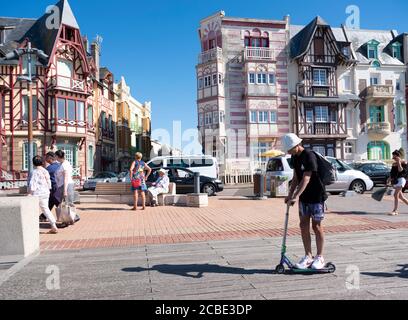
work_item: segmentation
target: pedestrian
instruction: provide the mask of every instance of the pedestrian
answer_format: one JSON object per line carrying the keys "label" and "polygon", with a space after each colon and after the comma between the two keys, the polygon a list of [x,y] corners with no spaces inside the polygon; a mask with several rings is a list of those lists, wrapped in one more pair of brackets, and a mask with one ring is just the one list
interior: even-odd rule
{"label": "pedestrian", "polygon": [[[314,152],[310,150],[306,150],[301,144],[302,140],[294,134],[289,134],[283,137],[283,143],[285,151],[291,155],[294,168],[294,174],[290,190],[288,196],[285,200],[285,203],[292,206],[298,201],[299,203],[300,226],[305,255],[295,267],[299,269],[303,269],[312,268],[318,270],[323,269],[325,265],[323,254],[324,246],[324,232],[322,224],[325,216],[325,202],[328,198],[326,193],[325,186],[322,182],[318,174],[318,165],[317,158]],[[312,251],[310,228],[310,220],[312,220],[312,227],[316,237],[317,251],[317,255],[313,258]]]}
{"label": "pedestrian", "polygon": [[402,155],[401,151],[397,150],[392,153],[394,162],[391,170],[390,177],[387,182],[387,185],[393,185],[395,191],[394,194],[394,210],[388,215],[395,216],[399,215],[398,209],[399,205],[399,199],[403,202],[408,205],[408,200],[404,197],[403,193],[403,189],[404,189],[407,182],[406,180],[407,172],[407,163],[402,160],[403,155]]}
{"label": "pedestrian", "polygon": [[[68,206],[72,208],[75,208],[74,202],[75,192],[75,182],[74,182],[72,177],[73,173],[73,169],[71,163],[65,159],[65,154],[62,150],[58,150],[55,154],[56,154],[57,160],[61,165],[63,169],[64,173],[64,190],[63,197],[65,200]],[[77,213],[74,222],[77,222],[81,219]]]}
{"label": "pedestrian", "polygon": [[54,207],[58,208],[63,201],[64,191],[64,171],[60,163],[57,161],[55,153],[51,152],[46,154],[45,160],[48,165],[46,168],[50,175],[52,187],[49,202],[49,210],[53,210]]}
{"label": "pedestrian", "polygon": [[49,208],[49,204],[50,190],[52,187],[50,176],[48,172],[44,167],[44,161],[42,157],[37,156],[33,158],[34,169],[30,177],[28,188],[28,193],[39,198],[40,211],[44,214],[51,225],[51,229],[49,234],[58,234],[58,229],[56,224],[56,220]]}
{"label": "pedestrian", "polygon": [[158,196],[158,195],[168,193],[169,191],[169,187],[170,183],[169,179],[167,175],[167,171],[163,169],[158,170],[159,175],[158,179],[151,185],[153,186],[148,189],[148,191],[151,201],[151,206],[153,207],[157,206]]}
{"label": "pedestrian", "polygon": [[[151,168],[142,160],[143,156],[139,151],[135,156],[135,160],[132,164],[130,170],[130,174],[132,185],[131,189],[134,193],[134,206],[132,210],[136,211],[138,206],[138,193],[141,192],[142,202],[142,207],[145,211],[146,201],[146,197],[145,193],[147,189],[146,181],[151,173]],[[145,171],[147,173],[145,176]]]}

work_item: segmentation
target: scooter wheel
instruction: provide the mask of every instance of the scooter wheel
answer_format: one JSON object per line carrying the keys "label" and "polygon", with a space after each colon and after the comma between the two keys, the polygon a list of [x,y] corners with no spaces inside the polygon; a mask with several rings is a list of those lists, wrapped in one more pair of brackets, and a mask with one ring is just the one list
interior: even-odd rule
{"label": "scooter wheel", "polygon": [[327,265],[328,272],[330,273],[334,273],[336,270],[336,266],[334,264],[330,263]]}
{"label": "scooter wheel", "polygon": [[282,265],[278,265],[275,270],[277,274],[284,274],[285,272],[285,267]]}

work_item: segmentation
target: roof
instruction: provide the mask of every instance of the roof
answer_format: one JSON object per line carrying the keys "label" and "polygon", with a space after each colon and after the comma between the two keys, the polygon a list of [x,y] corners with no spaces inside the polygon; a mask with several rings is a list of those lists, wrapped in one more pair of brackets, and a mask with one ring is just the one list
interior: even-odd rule
{"label": "roof", "polygon": [[390,43],[394,42],[394,38],[393,31],[379,30],[367,30],[361,29],[357,30],[345,28],[346,33],[349,40],[352,44],[353,49],[356,53],[356,57],[360,64],[370,64],[373,60],[367,58],[367,43],[372,40],[376,40],[379,44],[379,52],[378,59],[381,64],[401,66],[405,65],[398,59],[392,57],[389,47]]}
{"label": "roof", "polygon": [[[13,18],[0,18],[0,25],[16,26],[7,38],[5,45],[0,46],[0,50],[5,54],[15,49],[23,42],[25,38],[29,38],[34,48],[42,49],[49,57],[51,54],[58,35],[60,26],[63,24],[75,28],[80,29],[71,8],[67,0],[60,0],[55,6],[59,10],[52,9],[37,20],[33,19]],[[49,28],[49,20],[54,21],[53,17],[57,11],[59,14],[59,24],[53,28]]]}

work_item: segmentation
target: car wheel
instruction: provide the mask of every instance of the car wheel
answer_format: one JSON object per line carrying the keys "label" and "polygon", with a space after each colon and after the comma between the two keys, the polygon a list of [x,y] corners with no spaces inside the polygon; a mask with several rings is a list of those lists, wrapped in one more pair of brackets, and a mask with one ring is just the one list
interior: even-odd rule
{"label": "car wheel", "polygon": [[209,196],[214,196],[216,192],[216,187],[212,184],[205,184],[203,187],[203,193],[209,194],[207,195]]}
{"label": "car wheel", "polygon": [[361,180],[357,180],[353,181],[350,187],[350,190],[354,191],[358,194],[364,194],[365,190],[366,192],[366,187],[364,182]]}

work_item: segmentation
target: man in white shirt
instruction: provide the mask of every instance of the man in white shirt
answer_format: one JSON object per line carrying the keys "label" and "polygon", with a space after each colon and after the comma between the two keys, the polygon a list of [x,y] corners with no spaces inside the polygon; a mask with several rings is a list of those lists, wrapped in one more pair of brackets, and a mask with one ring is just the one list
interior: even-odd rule
{"label": "man in white shirt", "polygon": [[[64,197],[67,203],[70,207],[75,207],[74,203],[75,189],[75,183],[72,178],[73,169],[71,164],[65,159],[65,154],[62,150],[58,150],[55,154],[57,158],[58,162],[60,162],[62,167],[64,171]],[[75,222],[79,221],[80,217],[76,214]]]}
{"label": "man in white shirt", "polygon": [[159,172],[159,177],[156,181],[156,182],[152,184],[152,187],[148,189],[151,201],[151,206],[154,207],[157,205],[158,197],[158,195],[168,193],[169,191],[169,186],[170,182],[166,171],[167,170],[161,169],[157,172]]}

